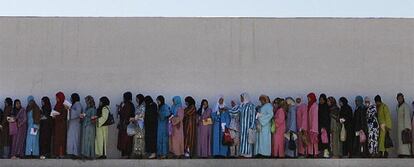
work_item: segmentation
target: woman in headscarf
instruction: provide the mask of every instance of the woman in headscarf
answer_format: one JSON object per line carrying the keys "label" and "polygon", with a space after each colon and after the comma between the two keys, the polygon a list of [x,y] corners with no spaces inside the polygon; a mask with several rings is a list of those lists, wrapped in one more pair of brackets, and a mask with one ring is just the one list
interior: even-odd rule
{"label": "woman in headscarf", "polygon": [[85,101],[86,105],[85,112],[81,114],[82,124],[82,141],[81,143],[82,147],[81,152],[82,156],[83,156],[90,159],[94,159],[95,157],[95,146],[96,126],[96,117],[97,119],[96,112],[97,112],[95,102],[93,97],[89,95],[85,97]]}
{"label": "woman in headscarf", "polygon": [[[293,158],[297,157],[297,139],[296,141],[297,135],[297,124],[296,119],[297,113],[297,107],[295,103],[295,100],[291,97],[287,97],[286,100],[286,102],[288,106],[286,124],[286,134],[287,134],[289,138],[285,143],[285,155],[288,157]],[[291,145],[290,147],[288,146]],[[293,143],[293,147],[292,145]]]}
{"label": "woman in headscarf", "polygon": [[398,104],[396,108],[397,116],[397,143],[396,141],[398,148],[398,157],[402,158],[406,158],[411,156],[411,143],[405,144],[403,143],[402,138],[402,132],[405,130],[411,130],[411,111],[410,107],[405,101],[404,96],[402,93],[398,93],[396,99],[397,97],[397,100]]}
{"label": "woman in headscarf", "polygon": [[212,134],[213,139],[212,148],[212,155],[215,157],[221,158],[229,156],[228,155],[228,146],[223,144],[223,134],[225,130],[225,128],[228,128],[230,124],[230,116],[228,111],[228,107],[225,104],[224,97],[220,96],[215,107],[211,116],[213,120],[213,136]]}
{"label": "woman in headscarf", "polygon": [[5,99],[4,104],[4,110],[1,114],[0,127],[1,125],[0,132],[0,155],[2,155],[2,158],[9,158],[10,149],[11,143],[11,135],[9,132],[9,124],[8,117],[9,119],[12,115],[13,106],[13,102],[11,98],[10,99],[9,97]]}
{"label": "woman in headscarf", "polygon": [[170,111],[170,107],[166,104],[165,103],[165,98],[161,95],[157,97],[158,111],[158,118],[157,137],[157,156],[158,156],[162,159],[166,158],[168,154],[169,141],[168,136],[168,119],[171,114]]}
{"label": "woman in headscarf", "polygon": [[117,106],[119,118],[119,122],[117,127],[118,131],[118,136],[117,149],[122,152],[121,153],[122,158],[129,158],[132,152],[132,136],[127,135],[127,127],[131,119],[135,117],[135,108],[133,103],[132,102],[132,93],[130,92],[125,92],[123,95],[123,102],[121,102],[121,104]]}
{"label": "woman in headscarf", "polygon": [[58,158],[63,158],[66,152],[66,145],[67,125],[67,113],[68,107],[67,107],[63,104],[65,100],[65,96],[62,92],[58,92],[56,95],[56,104],[54,108],[55,111],[59,113],[60,114],[54,115],[53,116],[54,121],[53,142],[53,150],[54,155]]}
{"label": "woman in headscarf", "polygon": [[144,122],[145,134],[145,152],[149,154],[149,158],[151,159],[156,158],[157,146],[157,136],[158,116],[157,105],[153,100],[151,96],[146,96],[144,99],[146,105],[145,110]]}
{"label": "woman in headscarf", "polygon": [[233,145],[230,146],[230,151],[229,156],[232,157],[238,157],[240,152],[240,113],[238,112],[239,108],[239,105],[236,104],[235,100],[232,100],[231,103],[231,107],[233,107],[229,110],[230,120],[230,124],[229,126],[230,134],[234,142]]}
{"label": "woman in headscarf", "polygon": [[39,136],[40,116],[40,109],[36,103],[33,96],[30,96],[27,98],[28,104],[27,108],[26,106],[27,122],[27,131],[26,140],[25,155],[31,157],[38,157],[39,155]]}
{"label": "woman in headscarf", "polygon": [[261,95],[259,98],[260,103],[261,101],[261,106],[258,111],[256,115],[257,125],[259,127],[257,130],[257,137],[255,145],[255,154],[259,156],[271,157],[271,143],[272,139],[271,132],[271,121],[273,117],[273,107],[270,101],[266,95]]}
{"label": "woman in headscarf", "polygon": [[297,118],[296,123],[297,121],[298,137],[298,155],[301,157],[306,157],[307,155],[307,147],[308,131],[307,133],[308,127],[308,118],[307,105],[304,103],[302,103],[302,100],[299,96],[297,99],[296,97],[297,111]]}
{"label": "woman in headscarf", "polygon": [[78,94],[74,92],[71,96],[71,101],[72,105],[70,108],[68,123],[67,147],[67,154],[73,158],[78,158],[81,150],[80,145],[81,138],[80,137],[81,133],[81,129],[80,116],[83,112],[83,108],[80,102],[80,98]]}
{"label": "woman in headscarf", "polygon": [[40,140],[39,138],[40,144],[40,158],[44,160],[47,156],[49,158],[51,155],[51,151],[52,133],[52,129],[53,125],[52,118],[50,115],[52,110],[50,100],[48,97],[44,96],[41,100],[42,101],[40,125]]}
{"label": "woman in headscarf", "polygon": [[340,142],[340,138],[341,124],[339,120],[340,115],[340,111],[335,98],[331,96],[329,98],[328,96],[327,104],[328,104],[331,122],[330,128],[331,130],[331,150],[333,158],[340,158],[342,155],[342,143]]}
{"label": "woman in headscarf", "polygon": [[[324,158],[328,158],[330,155],[329,151],[330,149],[330,123],[331,125],[330,119],[331,121],[330,117],[329,108],[327,102],[327,96],[324,94],[320,94],[319,99],[318,112],[318,116],[319,136],[319,150],[322,151],[323,151],[323,156]],[[322,140],[322,136],[323,137],[328,140]]]}
{"label": "woman in headscarf", "polygon": [[213,122],[212,121],[211,115],[212,111],[209,107],[208,101],[204,98],[201,102],[200,107],[198,110],[198,136],[197,149],[198,153],[198,157],[205,158],[210,157],[211,155],[211,140],[212,132],[211,127]]}
{"label": "woman in headscarf", "polygon": [[197,122],[197,116],[195,104],[195,100],[190,96],[185,97],[186,108],[184,110],[184,116],[183,120],[184,128],[184,137],[185,157],[189,158],[195,154],[196,142],[197,136],[196,138]]}
{"label": "woman in headscarf", "polygon": [[108,132],[108,126],[104,125],[108,118],[110,111],[110,102],[108,98],[104,96],[99,99],[99,106],[97,110],[97,114],[96,121],[97,119],[96,125],[96,129],[95,148],[95,153],[97,158],[100,159],[105,159],[106,157],[107,150]]}
{"label": "woman in headscarf", "polygon": [[252,102],[251,104],[249,96],[247,93],[242,93],[240,96],[241,105],[238,107],[238,111],[240,115],[240,155],[244,157],[252,157],[253,153],[253,147],[254,143],[251,141],[255,141],[256,140],[251,138],[256,138],[256,137],[252,132],[249,136],[249,131],[251,132],[256,128],[255,125],[255,116],[256,112],[255,110],[255,106]]}
{"label": "woman in headscarf", "polygon": [[285,142],[284,136],[286,129],[286,110],[288,110],[288,108],[287,104],[285,100],[281,98],[276,98],[274,101],[276,107],[276,111],[274,115],[275,132],[274,133],[272,137],[272,144],[273,142],[272,151],[272,156],[278,158],[284,158],[285,156],[285,152],[284,148]]}
{"label": "woman in headscarf", "polygon": [[357,96],[355,99],[355,105],[356,107],[354,112],[353,121],[353,127],[354,125],[352,136],[354,136],[353,147],[353,157],[356,157],[363,158],[367,156],[367,142],[365,141],[360,141],[361,136],[366,136],[367,132],[367,121],[366,112],[367,110],[365,106],[364,107],[364,102],[362,96]]}
{"label": "woman in headscarf", "polygon": [[135,123],[137,125],[135,129],[136,133],[133,137],[133,153],[132,157],[135,158],[143,158],[145,155],[145,134],[144,125],[145,109],[146,103],[145,105],[144,99],[144,95],[140,94],[139,93],[136,97],[137,106],[135,112],[135,117],[130,119],[130,121]]}
{"label": "woman in headscarf", "polygon": [[343,151],[342,155],[345,157],[351,157],[352,155],[352,149],[353,137],[352,133],[354,133],[352,125],[353,123],[353,115],[351,106],[349,106],[348,101],[345,97],[341,97],[339,100],[340,112],[340,119],[341,126],[344,126],[346,131],[346,137],[345,141],[341,141],[343,146],[342,151],[343,149]]}
{"label": "woman in headscarf", "polygon": [[15,115],[14,119],[11,120],[11,122],[15,122],[17,126],[17,130],[15,133],[11,133],[13,142],[11,150],[11,155],[12,159],[21,158],[23,158],[24,154],[25,141],[26,137],[27,129],[27,117],[25,109],[23,108],[19,99],[14,100],[14,107],[13,111]]}
{"label": "woman in headscarf", "polygon": [[371,103],[371,99],[369,97],[365,97],[364,100],[365,107],[367,108],[367,147],[369,153],[369,157],[377,157],[378,155],[378,142],[379,132],[378,115],[377,111],[376,106]]}
{"label": "woman in headscarf", "polygon": [[184,109],[182,106],[181,97],[177,96],[176,96],[172,98],[173,104],[171,107],[171,115],[169,119],[169,123],[171,128],[170,137],[170,142],[169,144],[170,148],[170,152],[172,152],[176,158],[179,158],[184,155],[184,138],[183,125],[182,121],[184,116]]}
{"label": "woman in headscarf", "polygon": [[315,102],[317,101],[316,96],[314,93],[310,93],[307,95],[308,101],[307,109],[308,111],[308,133],[310,141],[310,142],[307,147],[309,157],[310,156],[317,157],[319,153],[318,152],[319,137],[318,136],[319,129],[318,124],[318,104]]}
{"label": "woman in headscarf", "polygon": [[378,121],[380,126],[379,141],[379,153],[382,158],[387,158],[388,156],[388,148],[385,147],[385,140],[387,132],[389,133],[391,130],[392,126],[392,122],[391,115],[389,109],[389,107],[384,103],[382,101],[381,97],[378,95],[376,95],[374,99],[375,101],[378,113]]}

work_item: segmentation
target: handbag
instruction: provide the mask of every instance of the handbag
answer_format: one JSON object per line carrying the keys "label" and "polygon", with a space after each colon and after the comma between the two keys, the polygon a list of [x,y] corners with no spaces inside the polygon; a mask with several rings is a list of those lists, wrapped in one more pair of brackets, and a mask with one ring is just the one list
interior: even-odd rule
{"label": "handbag", "polygon": [[251,128],[249,128],[248,131],[248,143],[251,144],[255,144],[256,140],[256,130]]}
{"label": "handbag", "polygon": [[114,118],[112,114],[109,109],[109,108],[106,109],[109,111],[107,120],[106,120],[102,126],[109,126],[114,124],[115,122]]}
{"label": "handbag", "polygon": [[340,140],[341,142],[345,142],[347,137],[347,135],[345,127],[343,123],[342,124],[340,135]]}
{"label": "handbag", "polygon": [[366,135],[364,131],[362,130],[360,131],[359,132],[359,142],[361,143],[365,143],[366,141]]}
{"label": "handbag", "polygon": [[303,144],[303,145],[307,146],[310,142],[310,139],[308,133],[305,131],[303,130],[299,132],[299,135],[301,140]]}
{"label": "handbag", "polygon": [[205,126],[213,124],[212,119],[210,118],[206,118],[208,119],[202,120],[202,124]]}
{"label": "handbag", "polygon": [[296,150],[296,143],[293,136],[293,133],[290,133],[290,136],[288,144],[288,149],[291,150]]}
{"label": "handbag", "polygon": [[127,127],[127,132],[128,136],[133,136],[137,133],[136,128],[137,130],[137,127],[134,123],[130,122]]}
{"label": "handbag", "polygon": [[9,122],[9,135],[16,135],[17,133],[17,123],[15,122]]}
{"label": "handbag", "polygon": [[275,133],[276,132],[276,128],[274,119],[272,117],[271,122],[271,133]]}
{"label": "handbag", "polygon": [[394,146],[388,130],[386,132],[384,146],[386,148],[392,148]]}
{"label": "handbag", "polygon": [[404,129],[401,133],[402,143],[405,144],[411,144],[412,142],[412,131],[409,129],[408,128]]}
{"label": "handbag", "polygon": [[223,137],[222,144],[225,145],[230,146],[234,144],[234,141],[232,137],[231,136],[230,132],[228,128],[225,128],[225,131],[223,133]]}

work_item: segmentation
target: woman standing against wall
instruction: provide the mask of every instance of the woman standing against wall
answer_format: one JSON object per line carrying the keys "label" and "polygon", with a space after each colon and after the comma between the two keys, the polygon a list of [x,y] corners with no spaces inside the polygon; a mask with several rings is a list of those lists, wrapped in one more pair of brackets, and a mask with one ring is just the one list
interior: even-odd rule
{"label": "woman standing against wall", "polygon": [[134,104],[132,102],[132,93],[130,92],[125,92],[123,95],[123,102],[119,105],[117,106],[118,110],[119,120],[117,128],[118,130],[118,138],[117,147],[120,152],[121,150],[121,155],[124,159],[128,158],[131,154],[132,150],[132,137],[127,134],[127,127],[129,123],[131,118],[134,118],[135,110]]}
{"label": "woman standing against wall", "polygon": [[[366,140],[367,128],[367,123],[366,112],[367,110],[364,105],[362,96],[357,96],[355,99],[355,106],[356,106],[353,118],[353,126],[354,126],[352,135],[354,136],[353,147],[353,157],[356,157],[363,158],[367,156],[367,144]],[[361,140],[361,138],[365,138],[365,141]]]}
{"label": "woman standing against wall", "polygon": [[52,132],[52,126],[53,126],[51,114],[51,105],[50,100],[47,96],[43,96],[41,100],[42,101],[40,125],[40,152],[40,158],[43,159],[48,158],[51,156],[51,152]]}
{"label": "woman standing against wall", "polygon": [[149,158],[151,159],[156,158],[157,146],[157,135],[158,115],[157,106],[154,102],[151,96],[146,96],[144,99],[146,105],[145,110],[144,122],[145,134],[145,150],[149,155],[148,159]]}
{"label": "woman standing against wall", "polygon": [[25,141],[26,137],[27,123],[27,117],[25,109],[23,108],[19,99],[14,100],[14,106],[13,113],[14,117],[10,119],[11,124],[14,124],[10,126],[15,126],[11,132],[10,133],[12,136],[12,140],[13,142],[11,150],[11,155],[12,159],[21,158],[23,158],[24,154]]}
{"label": "woman standing against wall", "polygon": [[5,99],[4,104],[4,110],[1,114],[0,127],[0,150],[2,157],[2,158],[6,159],[9,158],[10,149],[11,143],[11,135],[9,132],[9,124],[8,117],[9,119],[12,115],[13,106],[13,102],[11,98],[9,98],[9,97]]}
{"label": "woman standing against wall", "polygon": [[165,103],[165,98],[161,95],[157,97],[158,111],[158,118],[157,137],[157,156],[158,156],[162,159],[166,158],[168,154],[169,141],[168,134],[168,119],[171,113],[170,112],[170,107],[166,104]]}
{"label": "woman standing against wall", "polygon": [[211,156],[211,140],[212,136],[211,131],[212,133],[211,127],[212,123],[211,114],[212,111],[210,107],[209,109],[208,101],[204,98],[201,102],[200,107],[198,110],[198,140],[197,145],[198,157],[202,158],[206,158]]}
{"label": "woman standing against wall", "polygon": [[99,106],[97,110],[97,116],[92,117],[92,119],[96,119],[97,120],[96,125],[96,130],[95,149],[95,153],[97,158],[100,159],[106,159],[107,151],[108,131],[108,126],[105,125],[105,123],[108,119],[110,111],[110,102],[108,98],[104,96],[99,99]]}
{"label": "woman standing against wall", "polygon": [[56,95],[56,104],[54,108],[54,109],[57,113],[53,115],[54,123],[53,149],[54,155],[58,158],[64,158],[64,156],[66,152],[66,148],[67,122],[67,113],[68,107],[63,104],[65,100],[65,96],[62,92],[58,92]]}
{"label": "woman standing against wall", "polygon": [[332,157],[335,158],[340,158],[342,155],[342,144],[340,140],[341,123],[340,123],[339,119],[340,115],[340,111],[335,98],[331,96],[327,98],[329,99],[328,100],[327,103],[329,107],[329,110],[331,122],[331,128],[330,126],[331,132],[331,146]]}
{"label": "woman standing against wall", "polygon": [[257,137],[255,145],[255,154],[259,156],[271,157],[271,143],[272,139],[271,132],[271,121],[273,117],[273,107],[271,103],[270,104],[270,99],[265,95],[261,95],[259,98],[261,105],[256,115],[257,131]]}
{"label": "woman standing against wall", "polygon": [[27,102],[28,100],[28,106],[26,107],[27,115],[27,122],[28,126],[27,131],[26,140],[25,155],[31,157],[38,157],[39,155],[39,136],[40,116],[40,109],[36,103],[33,96],[29,96]]}
{"label": "woman standing against wall", "polygon": [[81,144],[82,148],[81,151],[81,155],[85,157],[90,159],[94,159],[95,157],[95,146],[96,126],[96,112],[97,112],[94,99],[93,97],[89,95],[89,96],[85,97],[85,101],[86,105],[85,112],[81,114],[82,124],[82,140]]}
{"label": "woman standing against wall", "polygon": [[80,102],[80,98],[78,94],[76,93],[72,93],[71,98],[72,106],[70,107],[70,111],[68,115],[69,119],[68,120],[68,125],[67,146],[67,154],[73,158],[75,159],[78,158],[81,151],[80,144],[81,139],[80,137],[81,133],[81,129],[80,116],[83,112],[83,108]]}
{"label": "woman standing against wall", "polygon": [[397,135],[398,151],[398,157],[402,158],[406,158],[411,156],[411,143],[403,143],[402,136],[403,131],[408,129],[411,133],[411,111],[410,107],[405,101],[404,96],[402,93],[398,93],[397,96],[397,102],[398,104],[396,108],[397,116]]}
{"label": "woman standing against wall", "polygon": [[130,122],[135,124],[137,125],[136,130],[135,128],[136,133],[133,137],[133,146],[132,157],[135,158],[143,158],[145,155],[145,134],[144,125],[145,113],[146,105],[144,101],[144,95],[140,94],[139,93],[136,97],[137,106],[135,112],[135,116],[134,118],[130,118]]}
{"label": "woman standing against wall", "polygon": [[223,158],[228,156],[228,151],[229,147],[228,146],[223,144],[223,134],[225,130],[230,124],[230,117],[227,106],[225,104],[224,97],[220,96],[215,107],[213,112],[211,115],[213,121],[212,148],[212,155],[215,157],[219,158]]}
{"label": "woman standing against wall", "polygon": [[184,109],[182,106],[181,98],[182,97],[177,96],[173,97],[173,104],[171,108],[171,115],[169,119],[170,128],[171,126],[170,141],[169,145],[170,147],[170,152],[172,152],[173,153],[175,158],[182,158],[180,157],[184,155],[184,138],[183,125],[182,121],[184,116]]}
{"label": "woman standing against wall", "polygon": [[327,96],[324,94],[320,94],[319,99],[318,109],[318,113],[319,139],[319,150],[322,151],[323,155],[324,158],[328,158],[330,155],[330,151],[329,153],[330,147],[330,124],[331,126],[329,108],[327,102]]}
{"label": "woman standing against wall", "polygon": [[343,146],[343,151],[342,155],[347,158],[352,156],[352,149],[353,137],[352,133],[354,133],[352,126],[353,120],[352,121],[353,116],[352,112],[352,108],[349,106],[348,101],[345,97],[341,97],[339,100],[340,110],[340,122],[345,128],[346,133],[346,138],[343,139],[346,139],[341,141]]}
{"label": "woman standing against wall", "polygon": [[296,119],[297,111],[297,107],[293,98],[291,97],[287,97],[286,100],[288,106],[286,124],[287,124],[286,129],[286,135],[287,133],[289,138],[285,143],[285,155],[288,157],[293,158],[297,157],[297,140],[295,139],[297,135],[297,124]]}
{"label": "woman standing against wall", "polygon": [[306,157],[307,155],[307,150],[308,136],[307,138],[308,131],[307,133],[308,127],[308,122],[307,105],[304,103],[302,103],[302,100],[299,96],[297,99],[296,97],[297,113],[297,118],[296,123],[297,121],[298,137],[298,153],[299,157]]}
{"label": "woman standing against wall", "polygon": [[378,115],[376,105],[371,104],[371,100],[369,97],[365,97],[364,100],[365,107],[367,108],[367,147],[369,155],[369,157],[377,157],[378,155],[378,144],[379,130]]}
{"label": "woman standing against wall", "polygon": [[374,99],[377,107],[378,113],[378,119],[380,127],[379,144],[379,148],[380,156],[383,158],[387,158],[388,156],[388,149],[386,145],[385,146],[386,140],[386,135],[390,133],[392,126],[392,122],[390,112],[388,106],[384,103],[383,103],[381,98],[378,94]]}
{"label": "woman standing against wall", "polygon": [[316,158],[318,155],[318,142],[319,144],[318,138],[319,140],[318,133],[319,129],[318,128],[318,104],[315,102],[317,101],[316,96],[314,93],[310,93],[307,95],[308,101],[307,109],[308,111],[308,133],[310,141],[307,147],[308,153],[308,155],[312,156]]}
{"label": "woman standing against wall", "polygon": [[190,96],[185,97],[186,108],[184,110],[184,116],[183,120],[184,128],[184,135],[185,157],[189,158],[195,155],[196,142],[197,136],[196,137],[197,123],[197,116],[195,104],[195,100]]}
{"label": "woman standing against wall", "polygon": [[274,133],[272,137],[272,144],[273,142],[272,151],[272,156],[275,157],[280,158],[284,158],[285,156],[284,144],[285,144],[284,134],[286,130],[286,110],[288,109],[287,104],[283,99],[279,98],[278,98],[273,101],[276,103],[276,111],[274,115],[275,132]]}

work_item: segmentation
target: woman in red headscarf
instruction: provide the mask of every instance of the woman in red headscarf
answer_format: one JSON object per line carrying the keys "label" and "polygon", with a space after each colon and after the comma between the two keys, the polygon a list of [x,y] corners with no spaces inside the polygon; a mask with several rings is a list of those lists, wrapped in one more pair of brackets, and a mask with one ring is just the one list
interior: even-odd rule
{"label": "woman in red headscarf", "polygon": [[307,146],[307,149],[308,155],[316,157],[318,156],[318,104],[315,102],[317,101],[316,96],[314,93],[310,93],[307,95],[308,101],[308,130],[309,134],[310,142]]}
{"label": "woman in red headscarf", "polygon": [[58,112],[60,114],[54,115],[53,114],[54,124],[54,128],[53,133],[54,131],[53,140],[53,151],[54,155],[58,158],[63,158],[65,154],[66,142],[67,122],[67,109],[64,105],[65,96],[62,92],[58,92],[56,95],[56,104],[54,108],[54,110]]}

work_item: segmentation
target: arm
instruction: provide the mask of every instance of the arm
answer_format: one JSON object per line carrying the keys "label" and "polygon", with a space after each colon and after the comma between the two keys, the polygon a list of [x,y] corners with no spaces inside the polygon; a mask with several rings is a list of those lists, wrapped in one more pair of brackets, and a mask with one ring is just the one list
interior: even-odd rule
{"label": "arm", "polygon": [[80,117],[80,115],[82,111],[82,106],[81,108],[80,103],[76,103],[76,104],[72,106],[70,113],[70,120],[72,120],[79,119]]}
{"label": "arm", "polygon": [[258,119],[261,125],[263,126],[269,124],[271,119],[272,119],[273,115],[273,110],[272,112],[273,108],[271,107],[262,107],[261,114]]}
{"label": "arm", "polygon": [[407,105],[405,105],[404,110],[404,128],[412,129],[411,128],[411,112],[410,112],[411,110],[409,106]]}
{"label": "arm", "polygon": [[250,114],[249,117],[249,121],[250,125],[249,128],[254,129],[255,129],[255,124],[256,126],[255,122],[255,118],[256,114],[255,106],[252,104],[251,104],[246,107],[248,107],[247,109]]}
{"label": "arm", "polygon": [[106,121],[108,119],[109,113],[110,112],[107,107],[103,107],[102,110],[102,116],[98,118],[98,127],[102,127],[103,125]]}

